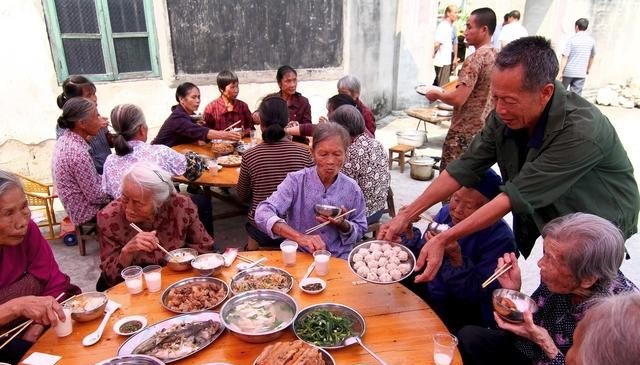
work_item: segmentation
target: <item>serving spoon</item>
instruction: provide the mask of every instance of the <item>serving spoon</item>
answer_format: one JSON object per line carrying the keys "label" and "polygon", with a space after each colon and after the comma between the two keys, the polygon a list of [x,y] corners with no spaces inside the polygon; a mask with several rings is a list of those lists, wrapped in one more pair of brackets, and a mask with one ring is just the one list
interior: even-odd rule
{"label": "serving spoon", "polygon": [[114,312],[121,307],[121,304],[111,300],[108,300],[107,304],[105,308],[105,315],[97,330],[89,334],[83,338],[82,342],[83,346],[91,346],[99,341],[103,333],[105,327],[109,319]]}
{"label": "serving spoon", "polygon": [[357,343],[381,364],[384,365],[389,365],[377,355],[365,346],[360,337],[361,336],[353,336],[346,338],[343,342],[344,346],[349,346],[353,344]]}

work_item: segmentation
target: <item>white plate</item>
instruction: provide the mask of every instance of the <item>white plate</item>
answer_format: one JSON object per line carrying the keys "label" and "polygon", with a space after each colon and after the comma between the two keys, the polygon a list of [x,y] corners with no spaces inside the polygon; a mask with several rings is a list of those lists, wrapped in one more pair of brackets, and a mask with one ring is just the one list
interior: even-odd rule
{"label": "white plate", "polygon": [[[127,316],[122,318],[115,323],[113,327],[113,331],[119,335],[125,336],[129,336],[139,332],[143,330],[147,325],[147,319],[143,316],[137,315],[133,315],[131,316]],[[142,327],[136,331],[128,333],[125,333],[120,331],[120,327],[125,323],[129,321],[134,321],[134,320],[142,323]]]}
{"label": "white plate", "polygon": [[422,95],[426,95],[427,92],[431,90],[436,90],[434,91],[442,92],[443,89],[441,87],[430,85],[419,85],[415,87],[415,91],[419,94]]}
{"label": "white plate", "polygon": [[[313,277],[309,277],[304,279],[299,283],[299,288],[304,292],[310,294],[317,294],[325,290],[327,285],[326,281],[320,278]],[[308,290],[302,287],[311,284],[316,284],[314,283],[318,283],[321,285],[321,289],[313,291],[314,290]]]}
{"label": "white plate", "polygon": [[[364,280],[374,283],[379,284],[389,284],[398,282],[403,280],[407,278],[414,271],[416,263],[416,259],[414,255],[408,248],[403,245],[399,244],[395,244],[387,241],[375,240],[371,240],[363,243],[353,248],[349,254],[347,262],[349,267],[353,273]],[[397,280],[386,281],[374,280],[369,279],[358,274],[356,269],[354,267],[355,262],[353,256],[358,253],[360,249],[364,248],[368,250],[370,246],[375,243],[381,245],[385,244],[389,244],[393,247],[399,247],[403,251],[407,253],[408,259],[405,261],[401,261],[401,264],[409,264],[409,270]]]}

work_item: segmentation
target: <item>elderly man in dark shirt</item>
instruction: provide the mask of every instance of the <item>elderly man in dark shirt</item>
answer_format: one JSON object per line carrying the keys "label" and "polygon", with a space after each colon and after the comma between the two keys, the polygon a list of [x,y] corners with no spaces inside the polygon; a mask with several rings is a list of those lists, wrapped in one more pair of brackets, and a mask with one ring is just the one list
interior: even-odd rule
{"label": "elderly man in dark shirt", "polygon": [[529,253],[543,226],[553,218],[575,212],[587,212],[604,218],[614,223],[627,238],[637,231],[640,198],[631,163],[611,123],[596,107],[575,93],[567,92],[560,82],[553,83],[558,71],[558,61],[549,41],[540,36],[521,38],[510,43],[498,54],[492,78],[492,88],[495,110],[489,114],[484,128],[461,158],[451,163],[420,197],[389,222],[381,227],[379,238],[394,240],[411,220],[427,208],[447,197],[462,186],[470,186],[477,182],[487,168],[497,162],[505,184],[501,194],[451,229],[438,235],[422,249],[417,265],[417,270],[427,267],[415,280],[424,281],[432,280],[441,265],[445,247],[448,243],[491,225],[510,211],[514,214],[514,229],[518,246],[526,257]]}

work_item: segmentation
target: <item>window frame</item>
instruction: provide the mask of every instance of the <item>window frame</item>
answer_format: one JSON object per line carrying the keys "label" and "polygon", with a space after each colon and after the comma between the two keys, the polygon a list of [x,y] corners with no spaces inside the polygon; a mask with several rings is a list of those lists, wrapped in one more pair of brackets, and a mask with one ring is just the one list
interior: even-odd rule
{"label": "window frame", "polygon": [[[113,33],[112,31],[107,0],[93,0],[95,7],[99,33],[65,33],[64,37],[60,30],[55,0],[42,0],[54,65],[56,71],[57,79],[60,84],[70,76],[66,61],[63,44],[63,39],[100,39],[105,69],[105,74],[82,74],[93,81],[114,81],[140,79],[160,78],[160,71],[158,47],[153,12],[153,5],[152,0],[142,0],[147,31],[139,32]],[[118,72],[116,55],[114,43],[114,38],[139,38],[147,37],[149,50],[151,71]]]}

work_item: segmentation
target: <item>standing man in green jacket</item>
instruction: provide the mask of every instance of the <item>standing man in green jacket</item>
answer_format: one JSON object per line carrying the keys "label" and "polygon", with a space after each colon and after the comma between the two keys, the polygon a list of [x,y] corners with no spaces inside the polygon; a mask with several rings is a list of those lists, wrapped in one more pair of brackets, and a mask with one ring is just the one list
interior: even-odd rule
{"label": "standing man in green jacket", "polygon": [[446,170],[413,202],[380,228],[378,238],[397,241],[397,236],[408,223],[426,209],[444,199],[462,186],[472,186],[480,180],[484,171],[497,162],[505,184],[501,187],[502,193],[457,225],[433,238],[421,250],[416,267],[419,271],[426,265],[424,272],[416,277],[416,281],[429,281],[435,276],[441,264],[445,246],[450,242],[487,227],[501,218],[509,212],[513,212],[516,241],[521,252],[527,257],[544,224],[554,218],[575,212],[591,213],[609,220],[622,230],[626,239],[637,231],[640,198],[631,163],[613,127],[605,116],[593,105],[575,93],[567,92],[560,82],[554,82],[558,69],[558,61],[549,41],[540,36],[521,38],[510,43],[498,54],[492,77],[492,92],[495,108],[488,116],[484,128],[474,139],[469,148],[461,158],[449,164]]}

